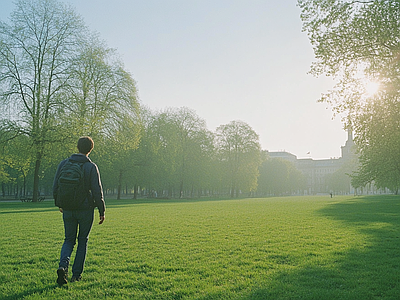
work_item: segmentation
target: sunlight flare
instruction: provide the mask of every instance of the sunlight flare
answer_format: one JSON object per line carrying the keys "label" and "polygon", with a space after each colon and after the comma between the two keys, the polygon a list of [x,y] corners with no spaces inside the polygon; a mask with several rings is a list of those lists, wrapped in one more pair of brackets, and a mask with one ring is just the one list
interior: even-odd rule
{"label": "sunlight flare", "polygon": [[380,84],[378,82],[374,81],[368,81],[364,84],[365,92],[365,93],[367,97],[371,97],[375,95],[379,90],[380,88]]}

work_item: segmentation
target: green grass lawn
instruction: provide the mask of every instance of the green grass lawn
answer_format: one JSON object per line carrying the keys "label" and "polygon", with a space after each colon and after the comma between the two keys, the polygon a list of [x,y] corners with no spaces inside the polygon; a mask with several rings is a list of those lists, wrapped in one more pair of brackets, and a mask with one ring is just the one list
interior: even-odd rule
{"label": "green grass lawn", "polygon": [[56,271],[63,238],[62,216],[52,202],[30,203],[0,203],[0,299],[319,299],[400,299],[400,196],[387,196],[361,197],[294,197],[232,200],[201,200],[183,201],[175,200],[107,201],[106,222],[102,225],[95,224],[90,236],[88,255],[82,281],[59,287],[56,283]]}

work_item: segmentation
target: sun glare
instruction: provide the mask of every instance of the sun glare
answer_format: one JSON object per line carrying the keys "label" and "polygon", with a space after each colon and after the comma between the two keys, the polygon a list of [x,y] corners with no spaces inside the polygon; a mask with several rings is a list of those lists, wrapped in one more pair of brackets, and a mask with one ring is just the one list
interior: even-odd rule
{"label": "sun glare", "polygon": [[380,86],[378,82],[377,82],[370,81],[365,84],[365,92],[367,96],[367,97],[371,97],[375,95],[379,90]]}

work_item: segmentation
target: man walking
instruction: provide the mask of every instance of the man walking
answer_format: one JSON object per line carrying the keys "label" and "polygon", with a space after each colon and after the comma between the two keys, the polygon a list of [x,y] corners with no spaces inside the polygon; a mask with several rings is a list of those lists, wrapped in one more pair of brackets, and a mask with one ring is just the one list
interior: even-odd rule
{"label": "man walking", "polygon": [[[55,204],[63,215],[65,238],[61,251],[59,266],[57,273],[57,284],[62,285],[68,283],[68,270],[70,259],[76,240],[78,240],[78,244],[72,269],[72,273],[71,282],[78,281],[82,279],[81,275],[83,271],[87,249],[88,237],[91,230],[94,218],[94,208],[97,207],[99,212],[100,218],[99,224],[103,223],[105,219],[105,206],[100,176],[97,166],[88,157],[94,146],[93,140],[89,137],[85,136],[78,139],[77,147],[79,153],[71,155],[71,157],[62,161],[59,165],[55,177],[53,187],[53,195],[55,200]],[[68,178],[71,174],[75,175],[76,180],[68,183]],[[79,190],[74,186],[74,182],[76,186],[81,186]]]}

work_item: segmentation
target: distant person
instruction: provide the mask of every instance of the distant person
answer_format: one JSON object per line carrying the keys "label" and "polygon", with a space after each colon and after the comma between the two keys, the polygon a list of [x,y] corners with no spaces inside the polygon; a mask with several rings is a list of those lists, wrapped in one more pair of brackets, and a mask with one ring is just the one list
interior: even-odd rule
{"label": "distant person", "polygon": [[70,259],[76,240],[78,240],[78,244],[72,269],[72,276],[70,282],[81,281],[87,250],[88,237],[92,227],[94,219],[94,208],[97,207],[99,212],[100,218],[99,224],[103,223],[105,219],[105,205],[99,171],[95,163],[90,160],[88,156],[94,147],[94,141],[89,137],[85,136],[78,139],[77,147],[79,153],[71,155],[71,157],[62,161],[59,165],[54,179],[53,188],[53,195],[55,200],[55,204],[63,215],[65,238],[61,251],[59,266],[57,273],[57,284],[62,285],[68,283],[68,270]]}

